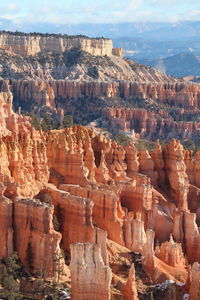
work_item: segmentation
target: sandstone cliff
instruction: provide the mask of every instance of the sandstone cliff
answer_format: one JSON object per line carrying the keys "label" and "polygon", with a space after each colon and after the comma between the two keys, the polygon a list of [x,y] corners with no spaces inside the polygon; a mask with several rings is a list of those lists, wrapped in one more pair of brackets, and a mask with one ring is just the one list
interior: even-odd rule
{"label": "sandstone cliff", "polygon": [[40,52],[50,51],[59,52],[61,53],[74,48],[77,48],[90,53],[93,55],[107,55],[109,56],[113,54],[120,56],[120,51],[113,49],[112,42],[111,40],[102,38],[91,39],[87,37],[77,36],[72,37],[68,36],[51,35],[47,36],[38,34],[34,35],[28,34],[24,34],[4,33],[0,33],[0,48],[19,55],[24,56],[31,55],[33,56]]}
{"label": "sandstone cliff", "polygon": [[153,68],[141,65],[128,59],[122,59],[122,49],[113,49],[111,40],[102,38],[93,39],[82,36],[48,35],[1,32],[0,37],[0,78],[8,81],[0,83],[0,91],[5,92],[9,91],[13,94],[15,109],[21,108],[23,112],[32,110],[40,116],[47,113],[53,115],[56,122],[62,120],[64,114],[73,114],[75,122],[84,124],[98,119],[101,127],[109,129],[114,134],[118,130],[136,133],[136,137],[146,138],[153,140],[160,138],[164,140],[171,138],[179,138],[184,141],[191,140],[198,142],[200,110],[199,98],[200,90],[199,85],[170,77]]}
{"label": "sandstone cliff", "polygon": [[[72,251],[71,269],[72,283],[72,294],[75,299],[99,299],[103,297],[109,300],[111,273],[109,267],[108,252],[112,267],[113,277],[111,291],[137,298],[133,268],[129,274],[125,265],[129,267],[133,261],[137,268],[137,262],[130,258],[134,251],[143,254],[141,265],[148,273],[154,283],[170,279],[179,283],[186,283],[189,276],[189,264],[200,262],[199,235],[198,225],[199,221],[198,198],[199,188],[196,174],[199,158],[198,154],[190,157],[178,141],[174,140],[163,149],[158,142],[155,149],[151,154],[147,150],[139,151],[133,145],[121,146],[100,134],[81,126],[75,126],[61,130],[55,130],[46,132],[36,131],[30,126],[28,119],[13,113],[11,92],[2,92],[1,97],[2,125],[0,145],[1,212],[1,258],[7,257],[13,250],[17,250],[23,267],[33,274],[39,270],[44,269],[48,278],[56,277],[58,269],[65,269],[65,263],[61,255],[61,246],[69,256],[70,244]],[[58,220],[55,228],[53,218]],[[107,250],[109,242],[114,245]],[[193,283],[196,287],[196,274]],[[139,279],[146,282],[144,276]],[[82,282],[77,288],[77,281]],[[86,277],[86,271],[91,277]],[[87,290],[87,297],[83,292]]]}
{"label": "sandstone cliff", "polygon": [[71,247],[71,253],[72,257],[71,259],[70,266],[72,281],[72,289],[71,291],[72,299],[77,300],[99,300],[103,299],[107,300],[111,299],[110,296],[110,287],[112,275],[111,269],[107,266],[105,266],[101,257],[100,252],[100,248],[94,244],[73,244]]}

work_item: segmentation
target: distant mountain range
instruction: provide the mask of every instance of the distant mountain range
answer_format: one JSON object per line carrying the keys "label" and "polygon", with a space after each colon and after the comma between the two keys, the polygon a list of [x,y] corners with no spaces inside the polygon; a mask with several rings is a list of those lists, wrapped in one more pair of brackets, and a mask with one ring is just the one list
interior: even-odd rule
{"label": "distant mountain range", "polygon": [[119,47],[124,49],[124,55],[127,57],[138,60],[139,59],[148,59],[153,60],[182,53],[190,52],[197,55],[200,55],[200,36],[194,40],[189,39],[185,41],[174,40],[174,41],[163,40],[163,41],[150,40],[146,40],[142,38],[122,37],[120,38],[113,38],[113,42],[115,47]]}
{"label": "distant mountain range", "polygon": [[[164,23],[153,22],[133,23],[128,22],[126,23],[110,23],[104,24],[100,23],[92,24],[88,23],[78,24],[65,24],[61,25],[41,22],[30,24],[32,23],[19,25],[17,29],[27,32],[31,32],[36,31],[43,33],[63,33],[76,35],[79,34],[87,35],[91,37],[102,36],[115,39],[116,38],[120,38],[125,36],[132,38],[141,38],[146,40],[161,41],[182,41],[195,40],[199,39],[200,33],[200,21],[182,21],[184,22]],[[0,30],[6,29],[7,30],[16,30],[16,24],[13,24],[12,21],[4,18],[0,18]]]}
{"label": "distant mountain range", "polygon": [[200,76],[200,56],[196,55],[192,53],[181,53],[179,54],[155,60],[143,59],[137,60],[141,63],[147,65],[152,66],[164,72],[169,75],[177,77],[192,76]]}
{"label": "distant mountain range", "polygon": [[[27,32],[58,33],[73,35],[81,34],[91,37],[100,37],[104,36],[113,40],[114,47],[119,47],[124,49],[124,56],[132,59],[144,64],[155,66],[169,74],[175,76],[187,76],[191,75],[196,76],[200,75],[200,64],[199,60],[200,52],[200,21],[182,21],[184,22],[168,23],[129,23],[131,22],[114,24],[110,23],[104,24],[91,24],[87,23],[81,24],[70,24],[56,25],[48,23],[24,24],[22,28],[17,28]],[[13,30],[13,25],[11,21],[6,19],[0,18],[0,30],[7,29]]]}

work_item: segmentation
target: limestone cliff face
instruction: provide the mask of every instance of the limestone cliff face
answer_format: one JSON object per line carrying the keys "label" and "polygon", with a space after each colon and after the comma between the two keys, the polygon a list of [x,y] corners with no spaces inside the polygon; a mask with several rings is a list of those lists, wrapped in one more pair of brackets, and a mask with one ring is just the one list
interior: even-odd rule
{"label": "limestone cliff face", "polygon": [[118,195],[114,191],[103,189],[98,190],[94,190],[90,187],[81,187],[77,185],[65,184],[61,184],[58,189],[64,190],[75,196],[87,198],[87,197],[93,201],[94,205],[92,213],[93,220],[97,225],[108,233],[108,237],[112,240],[115,240],[118,244],[123,244],[122,227],[122,218],[124,215]]}
{"label": "limestone cliff face", "polygon": [[0,110],[1,114],[0,121],[0,134],[1,136],[5,135],[9,135],[9,132],[14,132],[19,133],[19,131],[27,132],[27,129],[31,130],[31,127],[29,123],[29,119],[30,118],[19,115],[14,114],[12,110],[13,96],[11,92],[0,92]]}
{"label": "limestone cliff face", "polygon": [[200,287],[200,267],[198,263],[196,262],[192,265],[191,274],[191,279],[190,294],[190,298],[195,300],[199,299]]}
{"label": "limestone cliff face", "polygon": [[1,247],[0,252],[0,256],[1,258],[5,258],[11,255],[13,251],[14,247],[13,242],[13,235],[12,216],[12,201],[9,199],[1,195],[0,202],[0,217],[1,222],[0,231],[0,243]]}
{"label": "limestone cliff face", "polygon": [[19,199],[21,200],[16,200],[14,205],[15,211],[15,218],[14,222],[15,234],[15,246],[18,253],[20,259],[24,267],[28,270],[32,272],[39,272],[44,269],[46,276],[52,278],[57,273],[59,268],[64,269],[64,260],[61,253],[59,245],[61,240],[61,234],[57,232],[53,228],[52,220],[53,216],[53,207],[49,207],[46,203],[42,203],[38,200],[26,199]]}
{"label": "limestone cliff face", "polygon": [[187,200],[187,196],[189,189],[189,182],[188,177],[186,171],[186,167],[184,161],[183,147],[180,143],[179,141],[173,140],[172,141],[169,145],[167,145],[164,151],[165,163],[166,174],[169,181],[170,188],[173,195],[177,202],[178,207],[183,210],[187,210],[188,206]]}
{"label": "limestone cliff face", "polygon": [[[139,137],[144,138],[151,139],[155,137],[163,139],[171,138],[179,136],[185,139],[192,138],[193,134],[197,134],[200,130],[200,126],[198,122],[192,121],[175,121],[172,117],[168,115],[166,110],[161,110],[157,113],[158,112],[153,112],[143,109],[129,108],[131,109],[117,108],[109,108],[111,109],[106,109],[105,113],[110,122],[111,128],[116,128],[119,126],[121,130],[129,132],[134,131],[138,134]],[[160,102],[160,97],[157,101]],[[197,105],[193,107],[198,107]]]}
{"label": "limestone cliff face", "polygon": [[[46,132],[36,131],[30,126],[28,119],[13,113],[11,106],[12,100],[9,92],[3,91],[1,108],[2,128],[0,142],[0,156],[1,160],[0,171],[1,192],[0,207],[1,220],[0,257],[7,257],[13,250],[17,250],[23,266],[27,271],[38,272],[38,267],[44,269],[49,278],[55,277],[58,268],[64,268],[64,262],[61,256],[61,246],[68,254],[71,245],[72,260],[70,265],[72,280],[72,293],[75,299],[109,299],[111,274],[109,267],[107,245],[113,243],[122,257],[111,268],[115,274],[113,278],[117,281],[116,288],[130,297],[137,297],[135,289],[133,271],[120,273],[125,258],[133,251],[141,253],[144,257],[141,263],[148,272],[153,281],[163,281],[163,278],[186,282],[189,274],[184,255],[188,257],[188,263],[200,262],[199,233],[198,227],[200,219],[198,205],[198,197],[199,189],[197,176],[199,153],[194,156],[185,151],[178,141],[174,140],[163,148],[158,142],[155,149],[152,153],[137,150],[134,145],[121,146],[102,135],[81,126],[75,126],[61,130],[55,130]],[[116,260],[115,250],[109,249],[110,261]],[[52,223],[53,215],[57,220],[57,232]],[[157,245],[156,240],[162,245]],[[7,104],[6,99],[10,99]]]}
{"label": "limestone cliff face", "polygon": [[73,300],[99,300],[103,299],[107,300],[111,299],[110,296],[110,287],[112,275],[111,269],[107,266],[105,266],[101,257],[100,251],[100,247],[95,244],[71,244],[71,253],[72,257],[71,259],[70,266],[72,281],[72,288],[71,292]]}
{"label": "limestone cliff face", "polygon": [[196,261],[199,262],[200,260],[199,249],[200,251],[200,236],[199,229],[196,222],[196,214],[194,213],[185,213],[184,217],[185,233],[185,239],[186,249],[189,261],[192,263]]}
{"label": "limestone cliff face", "polygon": [[[149,71],[145,70],[138,71],[126,70],[131,67],[125,62],[127,68],[118,72],[117,65],[114,61],[112,69],[109,62],[102,70],[98,70],[100,78],[96,79],[90,77],[85,64],[81,66],[77,72],[75,70],[72,72],[71,68],[65,70],[63,74],[62,80],[53,79],[52,74],[58,74],[59,70],[52,70],[38,78],[34,79],[34,71],[30,75],[31,78],[27,80],[12,80],[8,88],[14,94],[14,100],[18,106],[26,107],[28,106],[37,107],[36,111],[42,114],[43,111],[48,111],[59,116],[62,109],[64,113],[74,113],[74,110],[80,110],[81,101],[86,101],[84,103],[86,111],[83,117],[87,120],[97,115],[107,122],[107,126],[111,131],[120,129],[123,131],[136,133],[137,137],[152,139],[159,138],[163,140],[180,137],[182,139],[195,139],[199,132],[200,128],[198,117],[200,113],[199,108],[199,100],[200,90],[199,85],[197,86],[179,82],[175,83],[164,84],[163,82],[167,81],[171,82],[171,79],[159,78],[157,73],[153,75],[150,83],[143,83],[143,77],[146,77]],[[119,99],[123,99],[130,102],[130,106],[142,105],[145,100],[147,107],[146,109],[116,107],[118,108],[105,108],[105,102],[107,107],[111,105],[109,99]],[[160,93],[151,94],[151,90],[158,90]],[[166,106],[166,109],[157,109],[161,105]],[[108,99],[102,102],[97,99]],[[154,107],[150,108],[153,100]],[[184,100],[187,94],[188,101]],[[98,69],[104,64],[100,63]],[[188,117],[193,115],[197,117]]]}
{"label": "limestone cliff face", "polygon": [[135,276],[135,271],[134,264],[132,264],[131,269],[130,267],[128,279],[124,288],[123,295],[124,299],[131,300],[138,300],[138,296],[136,287]]}
{"label": "limestone cliff face", "polygon": [[[11,88],[16,96],[27,101],[33,100],[39,104],[44,104],[47,100],[47,104],[54,105],[54,101],[58,99],[59,97],[63,99],[83,97],[99,97],[104,96],[110,98],[121,97],[125,99],[146,99],[150,98],[159,102],[160,103],[170,104],[172,101],[178,105],[185,106],[185,108],[199,108],[199,104],[198,100],[200,92],[200,86],[182,84],[181,89],[176,87],[181,83],[173,84],[167,86],[162,83],[163,78],[161,79],[161,83],[154,83],[144,84],[140,78],[134,73],[130,73],[130,80],[136,80],[136,83],[128,82],[130,83],[124,82],[120,83],[111,81],[105,82],[101,82],[81,79],[81,82],[76,81],[71,78],[65,78],[69,80],[51,80],[47,81],[37,80],[20,80],[11,82]],[[105,112],[110,119],[117,118],[118,123],[127,130],[132,129],[134,117],[138,119],[144,118],[143,123],[138,125],[142,128],[149,126],[148,130],[150,135],[153,127],[154,123],[160,125],[162,130],[164,130],[164,124],[160,123],[160,121],[156,119],[155,113],[148,113],[145,110],[117,108],[118,109],[111,109]],[[161,95],[151,95],[151,89],[157,89],[163,92]],[[178,126],[176,123],[169,119],[164,121],[169,123],[172,127]],[[189,94],[187,103],[185,103],[185,94]],[[161,111],[161,116],[165,117],[166,113]],[[184,128],[189,130],[189,124]],[[152,118],[152,123],[148,124]],[[157,81],[155,77],[155,82]]]}
{"label": "limestone cliff face", "polygon": [[[5,84],[13,94],[15,106],[26,110],[31,107],[38,114],[43,115],[47,112],[56,115],[58,119],[62,119],[64,113],[74,114],[77,122],[89,122],[102,117],[101,126],[105,125],[112,131],[118,129],[129,132],[133,130],[137,133],[136,137],[151,139],[161,138],[165,140],[171,138],[176,138],[198,140],[198,135],[200,128],[198,120],[200,115],[200,85],[170,77],[153,68],[140,65],[128,59],[122,59],[122,49],[113,49],[111,40],[102,38],[92,39],[80,36],[74,37],[55,35],[50,35],[6,33],[0,33],[0,78],[7,80],[7,83],[0,83],[0,91],[5,92]],[[81,110],[82,100],[83,102],[83,112]],[[145,109],[138,109],[138,107],[145,107]],[[79,112],[77,117],[75,110]]]}
{"label": "limestone cliff face", "polygon": [[27,35],[3,34],[0,34],[0,48],[14,53],[18,55],[24,56],[31,55],[33,56],[40,52],[51,51],[59,52],[63,52],[69,50],[73,48],[78,48],[82,50],[90,53],[93,55],[106,55],[111,56],[114,51],[114,55],[121,55],[120,51],[115,50],[113,51],[112,41],[108,39],[99,38],[95,39],[91,39],[86,37],[68,37],[50,36],[34,35],[36,36]]}
{"label": "limestone cliff face", "polygon": [[173,240],[172,236],[171,235],[169,242],[166,242],[162,243],[160,247],[157,247],[156,252],[156,256],[158,257],[167,264],[171,266],[177,267],[180,266],[186,266],[186,260],[185,260],[181,245],[182,244],[175,243]]}

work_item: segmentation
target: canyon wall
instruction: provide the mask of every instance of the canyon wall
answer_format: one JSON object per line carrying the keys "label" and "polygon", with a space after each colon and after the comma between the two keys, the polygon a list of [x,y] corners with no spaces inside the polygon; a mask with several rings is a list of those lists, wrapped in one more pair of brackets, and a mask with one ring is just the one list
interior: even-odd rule
{"label": "canyon wall", "polygon": [[200,130],[200,126],[199,122],[195,121],[174,121],[172,117],[163,109],[158,112],[154,112],[149,110],[133,108],[128,109],[120,108],[110,108],[105,109],[105,113],[110,122],[112,128],[119,128],[123,131],[129,132],[133,131],[138,134],[141,138],[153,139],[158,138],[173,138],[178,136],[184,139],[191,139],[194,134],[198,134]]}
{"label": "canyon wall", "polygon": [[[179,106],[184,106],[184,108],[200,108],[200,85],[181,83],[170,83],[166,84],[162,83],[156,83],[126,82],[116,83],[118,82],[83,82],[85,81],[80,82],[65,80],[43,81],[19,80],[11,82],[11,89],[16,97],[25,101],[33,101],[38,104],[54,105],[54,100],[58,100],[59,98],[66,99],[84,97],[95,97],[95,98],[103,96],[110,98],[120,97],[124,99],[151,99],[155,100],[159,103],[167,104],[171,104]],[[130,121],[134,116],[134,110],[121,108],[114,110],[108,110],[107,114],[111,117],[121,118]],[[150,120],[154,115],[153,113],[149,115],[144,110],[143,114],[148,116]]]}
{"label": "canyon wall", "polygon": [[[142,265],[154,282],[161,282],[166,279],[172,279],[177,282],[186,283],[189,277],[189,269],[186,264],[200,263],[199,248],[199,227],[200,217],[198,204],[199,184],[196,173],[199,167],[199,155],[190,153],[184,150],[179,141],[174,140],[163,148],[158,142],[155,149],[151,154],[146,150],[138,151],[134,145],[122,146],[100,134],[81,126],[74,126],[69,128],[44,132],[34,130],[29,123],[29,119],[14,114],[12,110],[12,98],[9,91],[0,93],[2,125],[0,143],[1,217],[1,258],[7,257],[13,250],[17,250],[23,267],[33,273],[44,268],[49,279],[55,277],[59,268],[65,269],[65,264],[61,254],[61,246],[68,255],[71,244],[72,258],[70,266],[72,277],[72,293],[76,299],[84,299],[85,271],[92,272],[87,287],[87,297],[94,299],[101,296],[109,300],[111,273],[109,266],[108,253],[111,261],[115,259],[120,260],[112,268],[119,292],[137,300],[135,285],[134,269],[120,274],[116,270],[122,267],[124,262],[115,256],[115,250],[108,252],[108,243],[112,242],[119,255],[127,256],[134,252],[143,254]],[[80,288],[76,289],[79,278],[81,282]],[[77,273],[81,263],[81,273]],[[194,274],[193,285],[196,285]],[[187,255],[187,263],[183,255]]]}
{"label": "canyon wall", "polygon": [[0,48],[22,56],[32,55],[33,56],[41,52],[49,51],[62,52],[67,51],[74,48],[77,48],[87,52],[93,55],[103,56],[106,55],[110,56],[113,55],[122,56],[122,51],[119,49],[113,49],[112,41],[108,39],[100,38],[92,39],[85,37],[77,36],[73,37],[67,36],[58,36],[28,35],[19,35],[4,33],[0,33]]}
{"label": "canyon wall", "polygon": [[100,252],[100,247],[96,245],[87,243],[83,244],[77,243],[79,244],[71,244],[71,253],[72,257],[71,259],[70,266],[72,281],[71,295],[73,300],[102,300],[100,299],[110,300],[110,287],[112,275],[111,269],[108,266],[104,265]]}

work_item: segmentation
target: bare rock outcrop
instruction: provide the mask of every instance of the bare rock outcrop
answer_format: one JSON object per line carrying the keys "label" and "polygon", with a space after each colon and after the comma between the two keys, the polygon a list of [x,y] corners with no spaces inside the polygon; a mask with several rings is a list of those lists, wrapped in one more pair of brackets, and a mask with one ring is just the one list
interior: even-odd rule
{"label": "bare rock outcrop", "polygon": [[[199,191],[197,174],[199,157],[185,151],[179,142],[174,140],[163,149],[158,142],[152,154],[146,151],[139,152],[132,144],[124,147],[87,128],[80,126],[46,132],[36,131],[31,127],[27,118],[17,116],[12,110],[10,92],[3,92],[0,107],[2,112],[1,117],[0,157],[1,161],[0,170],[0,197],[1,233],[0,242],[1,246],[0,257],[5,258],[16,250],[25,269],[34,272],[45,270],[47,278],[55,277],[58,268],[64,268],[64,262],[61,256],[60,244],[67,253],[71,245],[72,298],[77,299],[109,299],[110,291],[111,271],[108,266],[107,235],[124,257],[113,267],[113,272],[117,270],[114,278],[123,285],[125,280],[121,274],[122,264],[130,256],[130,252],[136,251],[144,255],[143,266],[153,281],[161,281],[165,278],[175,280],[180,273],[185,283],[188,275],[184,254],[188,259],[188,265],[200,261],[200,251],[199,228],[200,216],[198,202]],[[127,283],[127,297],[135,297],[134,274],[132,266]],[[114,265],[116,261],[114,257],[115,253],[111,246],[108,252]],[[52,222],[53,214],[58,223],[57,232],[54,228]],[[154,246],[157,239],[162,246]],[[169,240],[171,233],[174,238]]]}
{"label": "bare rock outcrop", "polygon": [[103,299],[108,300],[110,299],[110,287],[112,275],[111,269],[107,266],[104,263],[101,256],[100,247],[95,244],[84,243],[86,244],[76,243],[71,245],[71,259],[70,266],[72,285],[71,291],[72,299],[77,300],[99,300]]}
{"label": "bare rock outcrop", "polygon": [[53,35],[55,36],[34,35],[30,35],[26,34],[18,35],[10,33],[2,33],[0,36],[0,48],[1,48],[22,56],[32,55],[33,56],[40,52],[50,51],[61,52],[59,53],[75,48],[79,48],[84,51],[91,53],[93,55],[107,55],[109,56],[113,54],[118,56],[122,55],[121,51],[113,48],[111,40],[101,38],[91,39],[87,37],[76,37]]}
{"label": "bare rock outcrop", "polygon": [[138,296],[136,287],[135,276],[135,270],[134,265],[133,263],[129,271],[128,279],[126,283],[123,291],[123,295],[124,299],[129,300],[138,300]]}
{"label": "bare rock outcrop", "polygon": [[123,229],[124,233],[125,244],[127,248],[135,252],[139,252],[141,253],[146,245],[147,240],[145,231],[144,227],[144,223],[141,219],[141,215],[138,213],[136,216],[136,218],[134,218],[134,214],[133,212],[129,212],[126,217],[124,221]]}
{"label": "bare rock outcrop", "polygon": [[171,235],[169,242],[166,242],[162,243],[160,247],[158,246],[155,253],[157,257],[159,257],[160,260],[171,266],[175,267],[182,266],[186,266],[186,261],[183,253],[182,248],[180,243],[175,243]]}
{"label": "bare rock outcrop", "polygon": [[[194,135],[199,133],[200,127],[198,122],[194,121],[175,121],[172,117],[167,111],[163,109],[158,111],[150,111],[148,109],[140,108],[142,109],[134,108],[127,108],[120,107],[116,108],[109,108],[105,109],[105,114],[110,122],[110,126],[115,129],[119,128],[123,131],[130,132],[134,131],[140,138],[155,139],[155,135],[157,138],[166,139],[175,138],[178,136],[185,139],[190,139]],[[156,100],[160,103],[160,98]]]}
{"label": "bare rock outcrop", "polygon": [[122,226],[123,222],[122,221],[124,214],[123,209],[122,211],[120,200],[118,196],[115,191],[102,189],[93,189],[90,187],[81,187],[77,185],[61,184],[59,187],[59,189],[66,191],[75,196],[80,197],[91,199],[94,204],[92,212],[92,217],[96,225],[108,232],[108,238],[120,244],[123,244],[122,230]]}
{"label": "bare rock outcrop", "polygon": [[[0,258],[5,258],[11,255],[13,251],[14,246],[13,243],[13,231],[12,220],[13,214],[12,205],[12,201],[2,195],[0,197]],[[2,186],[0,186],[1,191],[3,191],[6,189]]]}
{"label": "bare rock outcrop", "polygon": [[186,251],[188,259],[190,263],[196,262],[200,262],[200,236],[199,229],[196,222],[196,214],[194,213],[187,213],[187,211],[184,215],[184,227],[185,239]]}
{"label": "bare rock outcrop", "polygon": [[146,150],[141,150],[139,153],[139,172],[146,175],[151,178],[151,181],[152,185],[157,185],[158,175],[154,168],[154,162],[151,157],[148,151],[148,150],[144,149]]}
{"label": "bare rock outcrop", "polygon": [[191,271],[191,281],[190,292],[189,294],[191,299],[196,300],[198,300],[200,296],[200,267],[199,263],[195,262],[192,266]]}
{"label": "bare rock outcrop", "polygon": [[56,276],[58,269],[64,270],[64,260],[61,253],[59,245],[61,240],[61,234],[53,229],[53,225],[52,221],[53,217],[53,207],[39,201],[35,199],[20,199],[15,201],[14,208],[15,206],[15,217],[14,221],[15,229],[15,241],[16,249],[18,253],[20,260],[25,268],[31,272],[38,272],[45,271],[46,277],[52,277]]}
{"label": "bare rock outcrop", "polygon": [[144,260],[143,263],[145,269],[151,272],[154,272],[155,268],[155,263],[154,254],[155,256],[154,247],[154,239],[155,235],[154,231],[148,229],[146,232],[146,243],[143,249]]}
{"label": "bare rock outcrop", "polygon": [[189,189],[189,182],[188,177],[186,171],[186,167],[184,161],[183,147],[180,143],[180,142],[174,139],[171,143],[166,146],[164,150],[164,155],[165,165],[166,175],[169,181],[170,190],[172,195],[176,201],[178,208],[182,209],[183,210],[188,210],[187,196]]}

